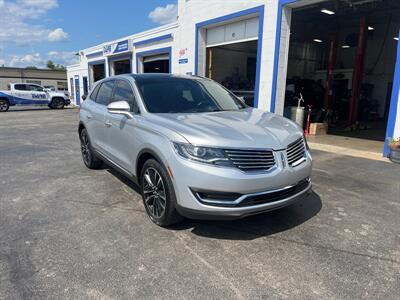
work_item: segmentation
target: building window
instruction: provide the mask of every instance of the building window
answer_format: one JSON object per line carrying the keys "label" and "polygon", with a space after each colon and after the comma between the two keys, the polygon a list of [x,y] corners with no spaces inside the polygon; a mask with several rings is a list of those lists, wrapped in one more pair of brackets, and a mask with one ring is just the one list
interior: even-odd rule
{"label": "building window", "polygon": [[40,80],[26,80],[26,83],[28,83],[40,85],[42,84]]}
{"label": "building window", "polygon": [[62,91],[67,91],[68,89],[67,82],[65,81],[57,81],[57,90]]}

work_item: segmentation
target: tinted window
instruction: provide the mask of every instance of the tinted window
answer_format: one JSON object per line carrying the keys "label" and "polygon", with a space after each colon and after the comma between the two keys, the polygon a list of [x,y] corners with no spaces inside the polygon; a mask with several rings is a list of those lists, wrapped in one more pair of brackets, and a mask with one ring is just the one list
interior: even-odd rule
{"label": "tinted window", "polygon": [[126,81],[122,80],[118,80],[115,87],[114,91],[113,102],[116,101],[127,101],[131,107],[131,111],[136,112],[138,112],[138,109],[133,91],[130,84]]}
{"label": "tinted window", "polygon": [[227,110],[238,110],[246,107],[239,99],[220,85],[212,81],[204,79],[174,78],[168,77],[166,78],[159,78],[153,79],[137,80],[137,85],[141,93],[146,106],[149,112],[156,113],[192,113],[207,112]]}
{"label": "tinted window", "polygon": [[30,91],[43,91],[43,88],[41,86],[35,85],[28,85]]}
{"label": "tinted window", "polygon": [[96,97],[99,89],[101,85],[102,84],[98,84],[98,86],[97,84],[92,92],[91,91],[90,98],[91,100],[96,101]]}
{"label": "tinted window", "polygon": [[96,102],[100,104],[108,106],[107,105],[110,103],[112,95],[114,85],[114,81],[107,81],[103,83],[102,83],[97,94],[96,98]]}
{"label": "tinted window", "polygon": [[27,85],[23,84],[15,84],[14,87],[15,90],[25,91],[28,90],[27,87]]}

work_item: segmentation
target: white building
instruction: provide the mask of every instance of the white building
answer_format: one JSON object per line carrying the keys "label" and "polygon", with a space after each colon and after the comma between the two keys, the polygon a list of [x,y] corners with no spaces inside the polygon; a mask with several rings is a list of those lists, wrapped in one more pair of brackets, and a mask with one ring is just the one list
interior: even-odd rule
{"label": "white building", "polygon": [[280,114],[284,113],[285,103],[289,106],[287,92],[299,92],[298,87],[303,87],[303,93],[314,90],[306,99],[317,109],[335,108],[338,121],[355,123],[358,119],[374,129],[363,134],[367,138],[379,138],[383,141],[388,137],[400,137],[400,107],[399,103],[400,73],[400,48],[398,44],[400,21],[400,3],[396,0],[381,1],[375,0],[263,0],[229,1],[178,0],[178,17],[176,23],[167,25],[107,42],[79,51],[80,63],[68,67],[69,92],[74,96],[73,102],[79,106],[81,94],[86,94],[94,82],[104,77],[125,73],[164,72],[179,74],[190,74],[209,77],[223,84],[235,92],[245,97],[250,105]]}
{"label": "white building", "polygon": [[62,92],[67,91],[67,75],[66,71],[57,70],[41,69],[22,68],[8,67],[0,67],[0,90],[7,90],[10,83],[28,83],[37,84],[46,87],[51,87]]}

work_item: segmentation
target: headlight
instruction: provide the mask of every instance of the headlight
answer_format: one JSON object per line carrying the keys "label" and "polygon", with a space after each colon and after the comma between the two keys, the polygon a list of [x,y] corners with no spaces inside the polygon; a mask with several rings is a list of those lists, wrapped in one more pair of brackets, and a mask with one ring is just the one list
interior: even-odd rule
{"label": "headlight", "polygon": [[199,162],[217,165],[226,166],[231,166],[229,159],[225,155],[224,150],[216,148],[202,147],[194,146],[190,144],[178,143],[173,143],[175,149],[178,154],[182,157],[191,160]]}

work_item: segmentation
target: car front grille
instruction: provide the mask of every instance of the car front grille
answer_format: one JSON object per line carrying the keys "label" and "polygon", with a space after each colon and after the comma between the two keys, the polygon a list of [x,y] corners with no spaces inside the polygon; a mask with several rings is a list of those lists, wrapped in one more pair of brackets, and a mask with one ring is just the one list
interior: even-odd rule
{"label": "car front grille", "polygon": [[304,162],[305,160],[306,153],[305,148],[305,144],[303,138],[301,138],[291,144],[287,147],[287,154],[288,164],[293,167],[294,167]]}
{"label": "car front grille", "polygon": [[243,171],[249,172],[254,171],[267,171],[271,169],[271,168],[275,166],[275,161],[273,151],[269,150],[244,150],[228,149],[224,151],[226,156],[229,159],[233,166]]}

